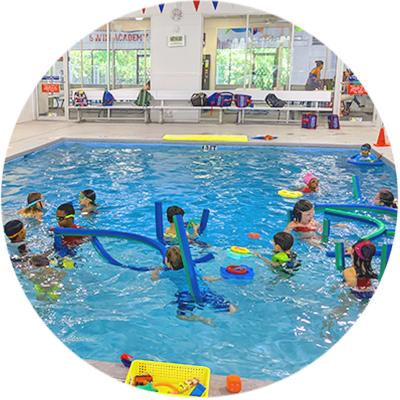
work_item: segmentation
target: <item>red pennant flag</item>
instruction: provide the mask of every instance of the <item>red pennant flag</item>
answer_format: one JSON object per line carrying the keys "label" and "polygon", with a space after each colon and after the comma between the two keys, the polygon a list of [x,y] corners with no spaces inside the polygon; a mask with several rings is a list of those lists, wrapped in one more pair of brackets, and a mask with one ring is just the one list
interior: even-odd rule
{"label": "red pennant flag", "polygon": [[46,12],[47,8],[47,7],[49,4],[49,0],[42,0],[42,3],[44,12]]}
{"label": "red pennant flag", "polygon": [[142,6],[143,15],[146,11],[147,3],[148,0],[139,0],[140,1],[140,5]]}
{"label": "red pennant flag", "polygon": [[200,1],[193,1],[196,11],[197,12],[199,7]]}
{"label": "red pennant flag", "polygon": [[97,6],[97,1],[99,0],[89,0],[90,6],[90,7],[92,10],[93,15],[95,11]]}

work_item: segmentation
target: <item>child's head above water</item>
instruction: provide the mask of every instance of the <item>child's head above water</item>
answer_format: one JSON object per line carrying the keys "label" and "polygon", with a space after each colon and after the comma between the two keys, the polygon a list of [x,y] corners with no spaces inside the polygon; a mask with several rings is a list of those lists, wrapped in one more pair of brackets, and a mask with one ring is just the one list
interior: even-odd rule
{"label": "child's head above water", "polygon": [[370,154],[371,150],[371,145],[368,143],[366,143],[361,146],[361,154],[365,157],[366,157]]}
{"label": "child's head above water", "polygon": [[30,211],[38,211],[43,209],[44,207],[44,198],[42,194],[37,192],[33,192],[28,195],[27,202],[28,204],[26,208]]}
{"label": "child's head above water", "polygon": [[168,220],[172,225],[173,221],[173,216],[176,215],[180,215],[184,216],[185,212],[183,209],[177,206],[172,206],[167,209],[167,218]]}
{"label": "child's head above water", "polygon": [[26,236],[26,231],[22,222],[18,220],[12,220],[5,224],[4,229],[5,234],[6,234],[13,244],[14,243],[20,242],[24,240]]}
{"label": "child's head above water", "polygon": [[319,183],[319,179],[316,177],[311,173],[307,173],[303,179],[303,181],[308,187],[312,189],[316,189],[318,187]]}
{"label": "child's head above water", "polygon": [[307,200],[299,200],[295,205],[293,211],[293,216],[296,222],[303,223],[305,224],[310,223],[313,218],[314,214],[314,209],[312,204]]}
{"label": "child's head above water", "polygon": [[379,203],[384,206],[397,209],[397,204],[395,203],[395,199],[393,194],[389,191],[385,190],[383,190],[379,192]]}
{"label": "child's head above water", "polygon": [[273,238],[274,244],[274,250],[280,252],[286,252],[290,250],[293,245],[294,240],[291,234],[290,233],[282,232],[278,232],[280,233],[275,234]]}
{"label": "child's head above water", "polygon": [[179,247],[175,246],[169,248],[166,254],[166,265],[172,269],[173,270],[179,270],[183,268],[185,268],[184,267]]}
{"label": "child's head above water", "polygon": [[352,247],[354,251],[353,257],[354,259],[354,265],[356,272],[358,278],[374,279],[378,278],[377,274],[372,270],[371,263],[372,259],[376,252],[376,248],[374,244],[368,240],[363,239],[359,239]]}
{"label": "child's head above water", "polygon": [[75,215],[75,211],[73,206],[69,203],[65,203],[65,204],[60,205],[57,210],[56,215],[57,220],[60,227],[71,227],[73,226],[73,222]]}
{"label": "child's head above water", "polygon": [[91,205],[95,205],[95,203],[96,195],[94,191],[90,189],[89,189],[82,191],[79,197],[80,206],[81,205],[86,207]]}

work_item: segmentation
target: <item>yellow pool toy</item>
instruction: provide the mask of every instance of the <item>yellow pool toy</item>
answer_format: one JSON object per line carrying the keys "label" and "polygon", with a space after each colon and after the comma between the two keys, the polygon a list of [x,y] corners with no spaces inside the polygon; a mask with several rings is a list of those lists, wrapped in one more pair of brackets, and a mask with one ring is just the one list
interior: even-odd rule
{"label": "yellow pool toy", "polygon": [[302,197],[303,195],[303,193],[298,191],[292,191],[282,190],[278,192],[279,195],[283,197],[294,198]]}
{"label": "yellow pool toy", "polygon": [[234,247],[231,247],[231,251],[235,253],[244,254],[248,254],[251,252],[246,248],[236,246],[232,246]]}

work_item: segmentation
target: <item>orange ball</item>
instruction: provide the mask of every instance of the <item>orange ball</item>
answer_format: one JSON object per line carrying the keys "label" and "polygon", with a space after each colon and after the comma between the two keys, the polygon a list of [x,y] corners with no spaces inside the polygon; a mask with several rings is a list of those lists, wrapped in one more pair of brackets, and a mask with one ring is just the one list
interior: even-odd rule
{"label": "orange ball", "polygon": [[256,233],[249,233],[248,237],[254,239],[260,239],[260,234]]}
{"label": "orange ball", "polygon": [[235,375],[229,375],[228,377],[227,375],[226,382],[227,390],[231,393],[238,393],[240,392],[242,388],[241,379],[239,376]]}

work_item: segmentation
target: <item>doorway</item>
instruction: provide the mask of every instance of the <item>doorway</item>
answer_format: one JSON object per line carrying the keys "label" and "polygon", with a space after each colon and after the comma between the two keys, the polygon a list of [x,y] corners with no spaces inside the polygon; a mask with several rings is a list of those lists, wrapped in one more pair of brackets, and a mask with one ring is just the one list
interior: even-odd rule
{"label": "doorway", "polygon": [[13,82],[11,50],[11,37],[9,28],[0,27],[0,124],[5,124],[11,122],[15,122],[14,107],[14,95]]}
{"label": "doorway", "polygon": [[37,119],[65,119],[65,112],[66,104],[65,93],[65,56],[64,42],[48,41],[37,41],[35,44],[35,56],[36,64],[35,79],[37,102]]}

